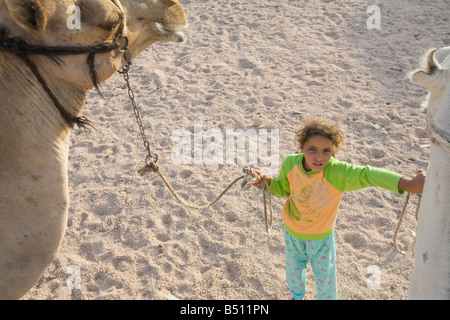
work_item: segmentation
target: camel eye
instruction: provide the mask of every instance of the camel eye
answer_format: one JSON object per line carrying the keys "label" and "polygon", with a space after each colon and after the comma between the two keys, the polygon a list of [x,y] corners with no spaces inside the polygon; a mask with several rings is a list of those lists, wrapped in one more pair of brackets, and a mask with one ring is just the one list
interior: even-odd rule
{"label": "camel eye", "polygon": [[111,19],[109,20],[105,23],[100,25],[100,27],[108,31],[113,31],[118,27],[120,23],[120,19],[117,18],[116,20]]}
{"label": "camel eye", "polygon": [[98,26],[109,32],[113,31],[117,29],[121,23],[121,18],[119,14],[115,13],[113,13],[107,17],[101,22],[100,22]]}
{"label": "camel eye", "polygon": [[110,31],[111,31],[115,30],[118,24],[116,23],[112,24],[109,24],[103,27],[107,30]]}

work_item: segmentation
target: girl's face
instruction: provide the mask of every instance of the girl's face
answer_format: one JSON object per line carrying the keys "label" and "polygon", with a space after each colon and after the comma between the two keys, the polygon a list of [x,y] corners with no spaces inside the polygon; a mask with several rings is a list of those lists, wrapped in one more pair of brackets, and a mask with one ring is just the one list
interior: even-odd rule
{"label": "girl's face", "polygon": [[323,137],[319,135],[316,135],[309,138],[304,144],[301,150],[304,154],[303,164],[303,168],[308,172],[312,170],[317,172],[322,170],[328,163],[333,154],[333,145],[331,140],[327,138]]}

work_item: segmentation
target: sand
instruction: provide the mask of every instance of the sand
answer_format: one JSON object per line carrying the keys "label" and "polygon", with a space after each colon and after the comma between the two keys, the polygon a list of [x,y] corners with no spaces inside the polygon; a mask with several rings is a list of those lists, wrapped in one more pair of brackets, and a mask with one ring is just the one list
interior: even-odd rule
{"label": "sand", "polygon": [[[410,83],[407,74],[418,66],[418,62],[425,49],[450,45],[450,0],[345,1],[319,0],[291,1],[287,0],[219,1],[180,0],[188,17],[187,42],[154,44],[134,60],[130,76],[141,113],[143,126],[153,151],[158,154],[160,167],[177,192],[189,202],[201,205],[213,200],[230,182],[242,174],[242,167],[249,164],[275,175],[285,156],[299,151],[293,139],[294,131],[305,116],[324,116],[340,123],[346,134],[346,143],[336,158],[358,164],[382,167],[410,177],[419,169],[426,169],[430,157],[424,117],[420,104],[427,91]],[[246,191],[236,184],[216,205],[204,210],[187,209],[176,202],[157,175],[138,176],[137,170],[143,166],[146,155],[121,74],[117,74],[101,85],[104,101],[93,90],[88,93],[84,115],[94,123],[96,129],[89,132],[73,130],[69,163],[70,208],[67,229],[58,257],[37,284],[23,299],[267,299],[290,300],[285,280],[283,225],[280,211],[286,199],[273,198],[274,219],[272,232],[265,233],[262,194],[255,188]],[[369,187],[344,194],[335,230],[338,261],[339,299],[407,299],[413,257],[399,254],[391,245],[405,196]],[[253,132],[261,142],[265,134],[275,156],[269,164],[261,155],[252,164],[248,156],[242,164],[237,157],[227,157],[225,150],[227,132]],[[417,197],[412,195],[398,239],[403,249],[412,248]],[[309,268],[307,299],[315,299],[314,279]],[[372,4],[381,10],[379,30],[375,11],[366,12]],[[191,147],[182,150],[180,133],[189,134],[186,138]],[[189,164],[177,151],[193,152]],[[212,150],[214,158],[200,157]]]}

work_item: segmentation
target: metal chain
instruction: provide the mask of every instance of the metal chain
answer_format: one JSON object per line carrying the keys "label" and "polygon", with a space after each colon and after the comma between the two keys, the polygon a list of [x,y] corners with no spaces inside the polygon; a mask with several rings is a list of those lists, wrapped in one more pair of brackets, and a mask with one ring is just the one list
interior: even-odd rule
{"label": "metal chain", "polygon": [[158,160],[158,155],[152,152],[150,148],[150,144],[145,134],[139,111],[135,98],[133,89],[131,87],[129,75],[129,70],[132,63],[127,58],[127,63],[123,66],[122,71],[119,71],[123,76],[128,88],[128,94],[134,110],[134,114],[136,119],[143,142],[144,146],[147,151],[147,155],[145,161],[147,166],[150,166],[150,163],[156,163]]}

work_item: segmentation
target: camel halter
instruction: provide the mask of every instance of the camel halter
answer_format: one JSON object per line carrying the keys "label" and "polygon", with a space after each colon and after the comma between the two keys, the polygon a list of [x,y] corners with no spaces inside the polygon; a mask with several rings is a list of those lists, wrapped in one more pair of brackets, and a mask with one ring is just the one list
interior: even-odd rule
{"label": "camel halter", "polygon": [[[100,53],[106,53],[118,49],[124,53],[124,57],[128,64],[130,64],[130,58],[128,48],[128,44],[126,15],[122,6],[119,0],[111,0],[120,10],[122,14],[121,26],[115,35],[113,44],[100,44],[93,46],[78,47],[66,46],[48,46],[30,45],[22,39],[18,37],[8,37],[4,30],[0,31],[0,49],[16,54],[21,59],[25,62],[44,89],[68,125],[72,128],[75,124],[80,128],[86,128],[90,123],[86,117],[77,117],[67,112],[50,88],[45,80],[40,74],[35,63],[30,59],[29,55],[45,55],[59,65],[61,61],[57,56],[66,55],[71,55],[88,54],[86,62],[89,67],[90,76],[96,90],[101,94],[98,85],[98,75],[95,69],[95,54]],[[125,40],[125,44],[122,49],[119,42],[123,37]]]}

